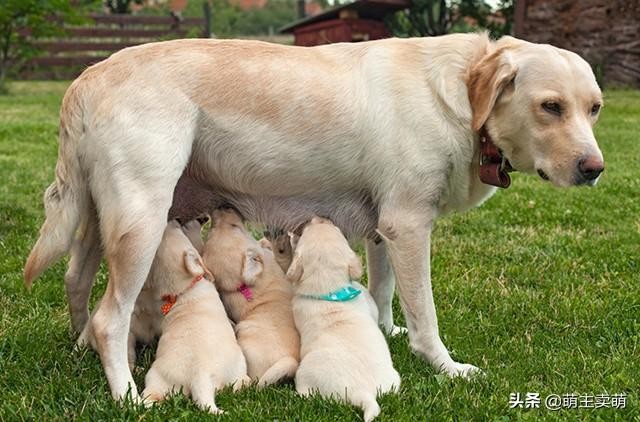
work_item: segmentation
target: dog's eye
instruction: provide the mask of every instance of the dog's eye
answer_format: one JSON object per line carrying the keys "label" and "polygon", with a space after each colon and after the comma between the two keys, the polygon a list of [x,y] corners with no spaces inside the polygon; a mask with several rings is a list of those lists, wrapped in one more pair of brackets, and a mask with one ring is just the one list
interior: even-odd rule
{"label": "dog's eye", "polygon": [[594,115],[598,114],[599,110],[600,111],[601,106],[602,105],[597,103],[593,105],[591,109],[591,114]]}
{"label": "dog's eye", "polygon": [[560,104],[556,102],[546,102],[542,103],[542,108],[547,112],[554,115],[559,116],[561,115],[562,110]]}

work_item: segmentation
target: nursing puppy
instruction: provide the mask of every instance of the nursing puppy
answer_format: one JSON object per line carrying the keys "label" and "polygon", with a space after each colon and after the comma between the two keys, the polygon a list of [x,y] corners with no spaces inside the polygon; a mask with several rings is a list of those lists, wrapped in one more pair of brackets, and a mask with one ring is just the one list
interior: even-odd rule
{"label": "nursing puppy", "polygon": [[380,413],[380,408],[376,400],[376,394],[398,390],[400,383],[400,378],[392,363],[389,350],[384,337],[377,324],[377,310],[371,309],[373,301],[365,289],[350,281],[361,277],[362,271],[360,260],[350,247],[339,229],[328,220],[315,217],[305,228],[297,246],[287,277],[294,285],[293,309],[295,322],[301,336],[301,361],[295,379],[297,393],[305,396],[317,391],[323,396],[341,397],[364,410],[364,421],[370,421]]}
{"label": "nursing puppy", "polygon": [[[161,262],[163,258],[156,255],[147,279],[136,301],[130,324],[128,340],[128,359],[130,370],[135,367],[137,344],[149,344],[161,334],[161,328],[163,317],[161,310],[162,302],[161,295],[151,286],[156,286],[160,283],[153,281],[165,276],[164,272],[166,269]],[[198,218],[185,223],[180,227],[193,246],[200,252],[203,248],[203,242],[201,238],[202,223]],[[86,323],[77,341],[79,347],[89,346],[98,351],[92,325]],[[170,223],[165,230],[174,230],[177,223]],[[173,237],[179,239],[179,246],[183,244],[185,240],[178,236]],[[97,305],[91,317],[100,308],[101,300]],[[169,237],[163,241],[170,241]]]}
{"label": "nursing puppy", "polygon": [[217,291],[212,283],[212,276],[206,269],[198,253],[176,222],[170,222],[164,234],[162,242],[156,256],[152,289],[164,302],[161,308],[164,318],[155,360],[145,378],[146,387],[142,395],[147,405],[162,400],[167,394],[181,390],[191,396],[199,407],[212,413],[221,413],[214,401],[215,392],[228,384],[238,388],[249,381],[246,372],[246,361],[238,344]]}
{"label": "nursing puppy", "polygon": [[208,221],[208,217],[202,216],[195,219],[188,221],[182,225],[182,229],[191,242],[194,247],[195,247],[199,254],[202,254],[204,249],[204,242],[202,238],[202,228],[204,224]]}
{"label": "nursing puppy", "polygon": [[298,236],[290,232],[285,231],[281,229],[269,227],[264,232],[264,237],[271,245],[273,254],[274,254],[276,261],[283,271],[286,273],[291,263]]}
{"label": "nursing puppy", "polygon": [[299,362],[299,335],[294,324],[291,306],[292,288],[276,261],[267,240],[260,243],[253,239],[243,225],[242,219],[232,210],[216,210],[212,216],[214,225],[206,242],[204,257],[206,265],[212,271],[223,302],[230,316],[236,323],[235,329],[238,341],[247,360],[248,374],[251,378],[258,381],[258,387],[275,383],[285,378],[293,378]]}

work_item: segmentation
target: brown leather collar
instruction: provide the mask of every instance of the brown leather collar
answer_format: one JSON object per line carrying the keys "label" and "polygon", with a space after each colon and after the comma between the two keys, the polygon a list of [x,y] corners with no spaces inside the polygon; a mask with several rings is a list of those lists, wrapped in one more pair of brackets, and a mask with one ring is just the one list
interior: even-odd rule
{"label": "brown leather collar", "polygon": [[512,182],[508,172],[514,171],[508,160],[503,156],[502,152],[493,142],[484,125],[479,132],[481,148],[480,151],[480,158],[479,175],[480,179],[483,183],[502,188],[508,188]]}

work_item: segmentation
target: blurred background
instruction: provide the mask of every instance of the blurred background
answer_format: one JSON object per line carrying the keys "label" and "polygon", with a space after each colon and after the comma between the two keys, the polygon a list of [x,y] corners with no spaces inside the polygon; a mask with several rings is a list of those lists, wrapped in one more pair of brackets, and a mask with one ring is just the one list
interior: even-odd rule
{"label": "blurred background", "polygon": [[449,33],[488,30],[493,37],[512,35],[536,42],[548,43],[575,51],[589,61],[601,85],[640,87],[640,0],[316,0],[2,0],[0,10],[0,92],[5,91],[4,80],[72,79],[88,66],[105,58],[119,49],[147,42],[189,37],[234,38],[254,39],[278,43],[308,46],[338,42],[356,42],[396,36],[401,37],[435,36]]}

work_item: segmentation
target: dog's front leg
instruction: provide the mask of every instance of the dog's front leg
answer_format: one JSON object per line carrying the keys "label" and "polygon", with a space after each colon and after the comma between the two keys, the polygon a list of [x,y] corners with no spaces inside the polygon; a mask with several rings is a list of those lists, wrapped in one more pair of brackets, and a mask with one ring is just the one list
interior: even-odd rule
{"label": "dog's front leg", "polygon": [[450,356],[448,350],[440,339],[430,277],[430,235],[433,222],[437,212],[390,209],[381,214],[379,229],[386,241],[389,255],[396,277],[398,291],[406,321],[412,349],[427,360],[435,369],[452,377],[459,376],[467,377],[480,369],[472,365],[455,362]]}
{"label": "dog's front leg", "polygon": [[385,243],[380,241],[376,242],[367,238],[366,243],[367,275],[368,279],[368,289],[376,304],[379,314],[379,318],[378,322],[388,334],[393,336],[407,331],[406,328],[394,325],[393,320],[392,301],[395,285],[395,280],[393,272],[388,256]]}

